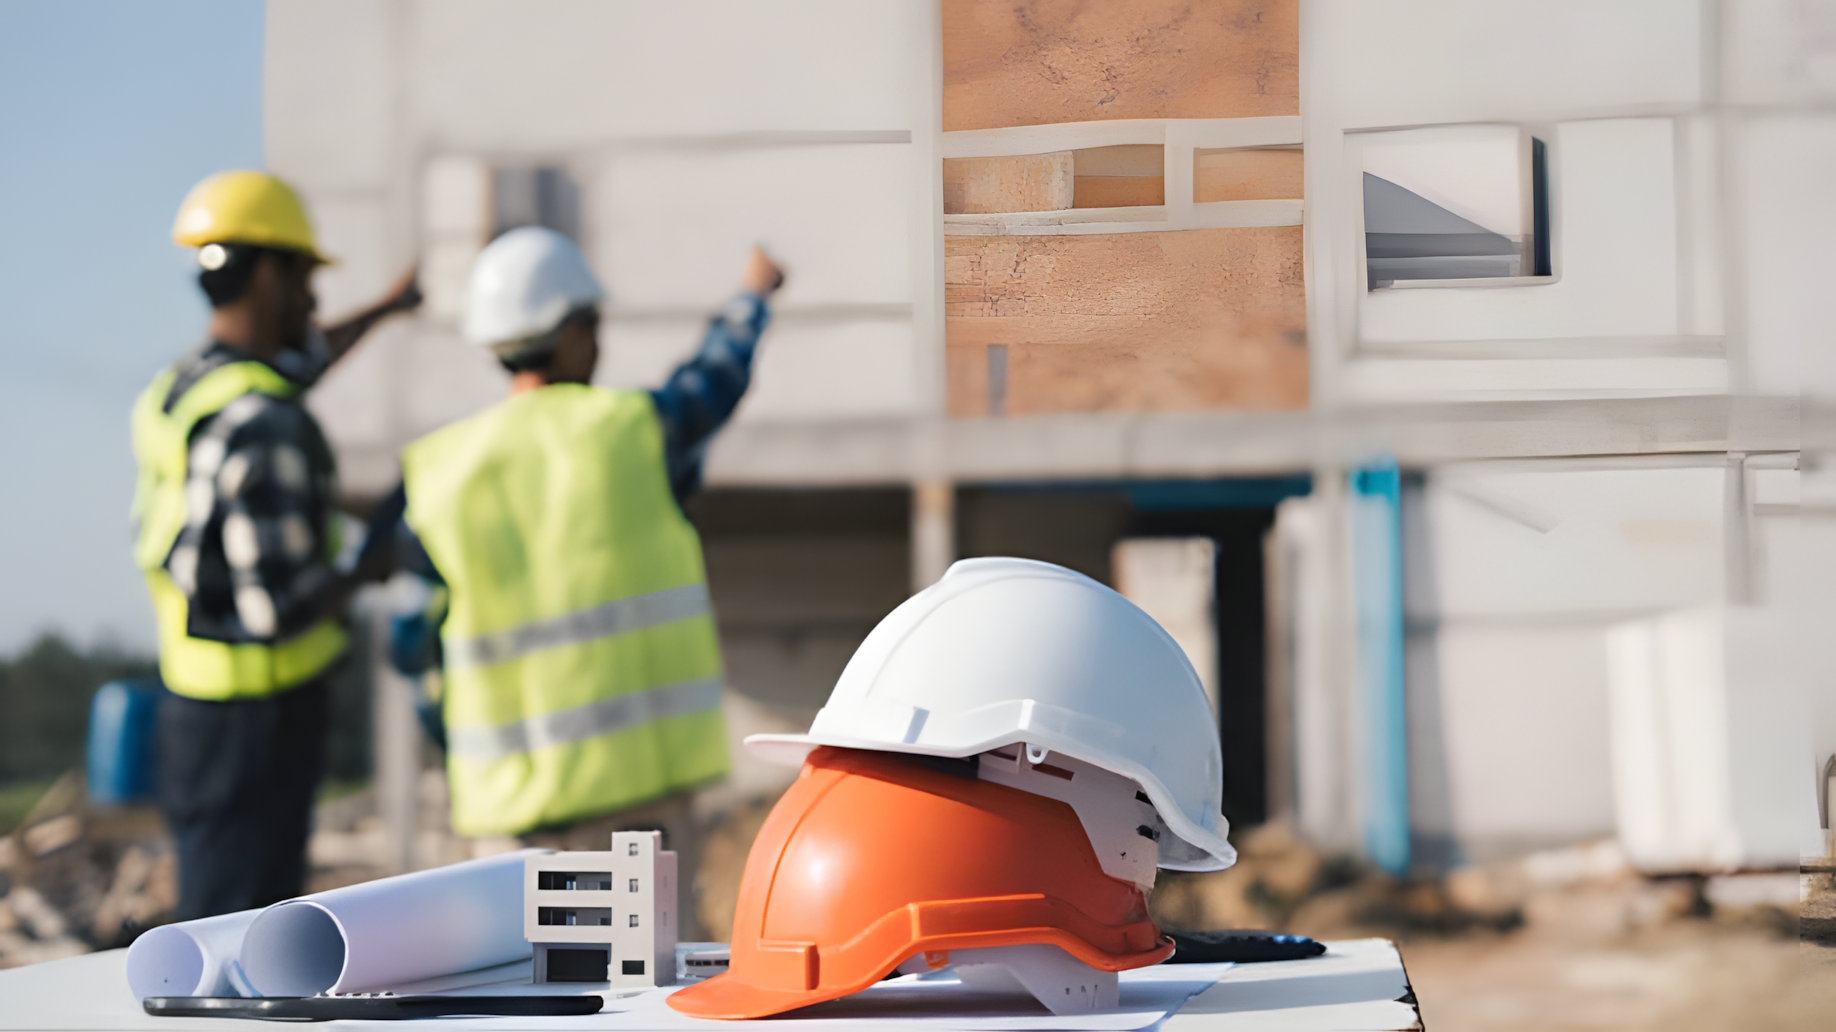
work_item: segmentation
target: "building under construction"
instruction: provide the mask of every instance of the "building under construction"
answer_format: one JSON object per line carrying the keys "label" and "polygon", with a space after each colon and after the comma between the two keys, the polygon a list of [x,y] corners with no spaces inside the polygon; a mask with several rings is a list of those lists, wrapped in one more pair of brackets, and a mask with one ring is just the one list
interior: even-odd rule
{"label": "building under construction", "polygon": [[[789,268],[749,399],[715,445],[691,515],[702,533],[726,659],[731,732],[802,731],[874,622],[958,557],[1012,555],[1052,560],[1119,587],[1179,637],[1214,691],[1225,752],[1225,812],[1239,827],[1283,817],[1315,844],[1403,874],[1614,835],[1645,871],[1777,868],[1824,851],[1836,714],[1797,619],[1824,524],[1814,442],[1835,383],[1807,349],[1822,285],[1810,281],[1836,208],[1799,153],[1829,143],[1830,64],[1777,59],[1833,45],[1781,5],[1642,0],[1501,5],[1383,0],[1165,0],[1125,4],[941,1],[647,4],[270,1],[264,107],[268,165],[302,189],[338,266],[320,277],[326,310],[337,314],[419,259],[429,304],[385,329],[314,395],[352,496],[377,498],[394,486],[404,443],[501,398],[505,375],[456,331],[469,264],[496,233],[536,222],[574,237],[609,284],[600,382],[651,387],[692,349],[749,245],[760,241]],[[791,776],[735,750],[734,779],[706,793],[709,809],[779,790]],[[404,689],[379,667],[381,735],[413,735]]]}

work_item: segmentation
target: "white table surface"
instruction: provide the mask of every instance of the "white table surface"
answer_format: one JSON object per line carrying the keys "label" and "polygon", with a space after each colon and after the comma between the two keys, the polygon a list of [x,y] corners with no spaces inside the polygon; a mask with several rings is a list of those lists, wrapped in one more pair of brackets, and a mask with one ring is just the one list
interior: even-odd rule
{"label": "white table surface", "polygon": [[[1197,991],[1163,1021],[1158,1010],[1132,1022],[1121,1014],[1052,1019],[1028,999],[1000,1007],[978,1007],[973,1014],[947,1014],[935,1006],[920,1007],[921,1013],[902,1012],[902,1001],[916,998],[914,988],[881,983],[894,991],[875,997],[876,989],[848,999],[849,1006],[827,1015],[769,1019],[773,1030],[895,1028],[918,1032],[973,1029],[1092,1029],[1157,1028],[1170,1032],[1233,1032],[1265,1029],[1286,1032],[1383,1032],[1421,1027],[1398,950],[1384,939],[1331,942],[1327,954],[1306,960],[1238,965],[1167,965],[1124,975],[1124,1011],[1134,982],[1134,999],[1153,999],[1150,988],[1165,995],[1167,981],[1197,977],[1183,988]],[[114,950],[0,972],[0,1029],[153,1029],[171,1031],[231,1032],[237,1028],[276,1029],[276,1023],[208,1018],[157,1018],[147,1015],[127,987],[124,950]],[[482,1032],[498,1029],[729,1029],[749,1023],[693,1020],[662,1007],[658,992],[637,995],[606,990],[607,1008],[596,1016],[564,1018],[440,1018],[403,1022],[326,1022],[313,1028],[454,1029]],[[534,991],[512,983],[471,989],[508,994]]]}

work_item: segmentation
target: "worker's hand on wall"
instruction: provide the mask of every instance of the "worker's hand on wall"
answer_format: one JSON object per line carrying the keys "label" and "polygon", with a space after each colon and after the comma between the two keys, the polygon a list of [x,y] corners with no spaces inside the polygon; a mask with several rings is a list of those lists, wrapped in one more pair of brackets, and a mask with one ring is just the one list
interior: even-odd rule
{"label": "worker's hand on wall", "polygon": [[742,289],[763,296],[768,296],[781,287],[785,278],[783,270],[766,255],[760,247],[755,246],[750,253],[742,279]]}

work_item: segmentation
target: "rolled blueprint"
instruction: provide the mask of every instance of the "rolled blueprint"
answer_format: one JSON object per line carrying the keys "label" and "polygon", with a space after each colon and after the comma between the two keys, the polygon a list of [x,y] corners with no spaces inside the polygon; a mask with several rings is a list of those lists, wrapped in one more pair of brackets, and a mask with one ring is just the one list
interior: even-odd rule
{"label": "rolled blueprint", "polygon": [[254,991],[264,996],[309,996],[324,992],[368,991],[407,982],[504,964],[530,957],[532,949],[523,936],[524,858],[530,851],[522,851],[340,888],[276,904],[261,912],[246,929],[239,956],[241,971]]}
{"label": "rolled blueprint", "polygon": [[234,981],[234,968],[247,930],[262,911],[256,909],[153,928],[136,938],[127,951],[126,968],[130,988],[138,1000],[153,996],[226,996],[241,995]]}

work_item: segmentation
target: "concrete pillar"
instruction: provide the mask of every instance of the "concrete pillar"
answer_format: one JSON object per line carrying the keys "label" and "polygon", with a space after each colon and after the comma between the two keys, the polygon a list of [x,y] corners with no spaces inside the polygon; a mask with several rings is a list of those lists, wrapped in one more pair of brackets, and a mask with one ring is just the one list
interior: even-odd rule
{"label": "concrete pillar", "polygon": [[912,487],[911,542],[911,564],[913,592],[919,591],[936,582],[956,558],[956,548],[954,528],[954,484],[947,480],[927,480],[914,483]]}
{"label": "concrete pillar", "polygon": [[1209,537],[1124,539],[1113,546],[1111,564],[1115,589],[1150,615],[1181,646],[1201,680],[1215,715],[1219,707],[1219,651],[1216,606],[1216,544]]}
{"label": "concrete pillar", "polygon": [[389,614],[383,590],[371,588],[360,594],[355,617],[367,623],[368,646],[362,659],[372,665],[373,788],[376,798],[378,819],[384,835],[379,864],[388,873],[401,873],[414,869],[414,847],[417,824],[417,793],[420,770],[421,733],[415,716],[413,687],[387,661]]}

